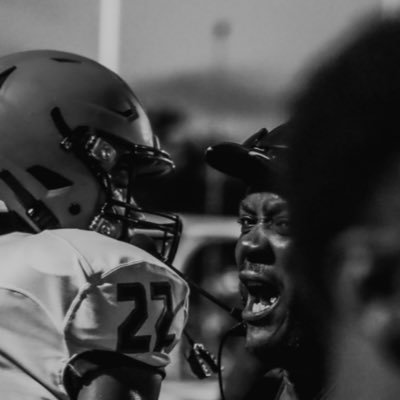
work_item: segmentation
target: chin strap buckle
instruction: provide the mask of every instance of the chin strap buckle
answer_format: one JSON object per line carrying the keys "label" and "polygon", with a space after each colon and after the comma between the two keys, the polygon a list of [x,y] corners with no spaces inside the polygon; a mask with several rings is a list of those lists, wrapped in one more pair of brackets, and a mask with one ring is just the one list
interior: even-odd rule
{"label": "chin strap buckle", "polygon": [[203,344],[199,343],[194,343],[187,359],[192,371],[199,379],[203,379],[209,377],[214,373],[218,373],[218,364],[215,356],[211,352],[207,350]]}
{"label": "chin strap buckle", "polygon": [[213,373],[217,373],[219,369],[218,363],[216,357],[209,351],[205,347],[202,343],[195,343],[186,330],[184,332],[185,336],[189,343],[191,348],[190,352],[187,358],[190,367],[195,376],[200,379],[204,379],[210,377]]}

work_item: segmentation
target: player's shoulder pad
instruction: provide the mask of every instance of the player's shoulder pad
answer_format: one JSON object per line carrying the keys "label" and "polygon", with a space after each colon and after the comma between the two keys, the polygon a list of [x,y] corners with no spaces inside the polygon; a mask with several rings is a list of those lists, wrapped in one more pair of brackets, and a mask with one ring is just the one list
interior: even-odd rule
{"label": "player's shoulder pad", "polygon": [[158,267],[170,276],[175,279],[179,276],[166,266],[162,261],[145,251],[135,246],[125,242],[120,241],[92,231],[73,229],[60,229],[58,230],[45,231],[35,236],[40,236],[48,242],[51,240],[58,249],[57,251],[62,250],[58,247],[62,246],[64,251],[69,251],[71,255],[79,258],[81,266],[88,275],[97,275],[122,266],[132,264],[150,264]]}

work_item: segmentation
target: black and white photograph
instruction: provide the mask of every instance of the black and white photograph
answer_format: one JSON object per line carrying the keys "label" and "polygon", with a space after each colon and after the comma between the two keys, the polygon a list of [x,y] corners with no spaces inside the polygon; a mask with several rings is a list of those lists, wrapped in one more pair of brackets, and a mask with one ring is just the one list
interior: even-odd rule
{"label": "black and white photograph", "polygon": [[400,0],[0,0],[0,400],[400,400]]}

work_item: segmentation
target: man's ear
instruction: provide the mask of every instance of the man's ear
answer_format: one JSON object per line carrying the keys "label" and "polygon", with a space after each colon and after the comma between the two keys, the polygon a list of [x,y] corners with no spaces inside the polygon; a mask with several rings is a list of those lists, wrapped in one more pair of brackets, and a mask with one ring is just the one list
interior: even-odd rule
{"label": "man's ear", "polygon": [[332,264],[332,300],[337,314],[344,326],[351,327],[352,331],[361,336],[375,348],[383,351],[400,364],[400,256],[400,251],[391,256],[388,248],[379,248],[373,240],[373,235],[364,230],[352,229],[340,235],[330,249],[329,259]]}

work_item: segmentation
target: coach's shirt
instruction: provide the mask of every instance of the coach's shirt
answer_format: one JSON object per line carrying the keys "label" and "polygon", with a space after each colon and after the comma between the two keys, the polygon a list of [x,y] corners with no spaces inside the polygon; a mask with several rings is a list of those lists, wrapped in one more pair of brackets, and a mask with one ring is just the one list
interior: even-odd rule
{"label": "coach's shirt", "polygon": [[187,319],[188,299],[189,290],[186,283],[159,260],[135,246],[109,238],[95,232],[72,229],[62,229],[41,232],[37,234],[13,233],[0,237],[0,399],[5,400],[27,400],[68,399],[62,384],[62,375],[68,360],[80,353],[95,349],[117,351],[154,366],[163,367],[169,363],[169,353],[180,338]]}

